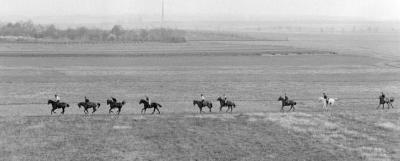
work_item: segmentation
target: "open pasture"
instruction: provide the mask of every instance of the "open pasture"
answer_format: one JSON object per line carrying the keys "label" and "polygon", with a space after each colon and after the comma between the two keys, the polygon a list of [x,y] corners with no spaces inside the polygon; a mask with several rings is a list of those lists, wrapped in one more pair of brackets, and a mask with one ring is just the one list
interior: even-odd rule
{"label": "open pasture", "polygon": [[[364,55],[344,53],[333,54],[336,50],[328,48],[316,48],[296,46],[284,42],[281,46],[274,42],[191,42],[184,44],[140,44],[136,47],[128,44],[115,44],[74,47],[57,44],[50,45],[36,44],[2,44],[0,48],[0,132],[1,160],[87,160],[270,160],[399,160],[399,116],[398,103],[394,102],[395,109],[385,110],[376,110],[379,92],[383,91],[389,96],[400,97],[400,72],[396,61],[371,57],[371,52]],[[161,115],[139,115],[141,108],[137,102],[146,95],[162,104]],[[55,92],[61,96],[61,100],[70,104],[65,116],[54,115],[50,117],[50,108],[46,103],[48,99],[53,99]],[[192,99],[200,99],[200,93],[206,94],[206,98],[213,101],[214,106],[212,114],[198,115],[198,107],[193,107]],[[84,116],[83,109],[77,108],[77,103],[83,101],[85,95],[92,101],[101,102],[101,107],[94,115]],[[104,102],[111,96],[128,103],[123,107],[120,116],[108,115],[108,108]],[[232,114],[219,113],[219,105],[216,98],[225,94],[238,105]],[[286,92],[290,99],[297,100],[296,112],[288,113],[280,113],[280,104],[277,99]],[[328,112],[324,113],[318,100],[324,90],[331,97],[336,97],[340,100]]]}

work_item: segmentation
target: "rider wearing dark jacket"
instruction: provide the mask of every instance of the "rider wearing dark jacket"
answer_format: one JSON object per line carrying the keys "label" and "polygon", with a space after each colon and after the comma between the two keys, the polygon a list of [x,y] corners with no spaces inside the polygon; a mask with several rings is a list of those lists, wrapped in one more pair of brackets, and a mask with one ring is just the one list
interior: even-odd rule
{"label": "rider wearing dark jacket", "polygon": [[328,102],[328,97],[325,92],[324,94],[323,92],[323,97],[326,101],[327,105],[329,101]]}
{"label": "rider wearing dark jacket", "polygon": [[90,102],[89,101],[89,99],[85,96],[84,98],[86,103]]}
{"label": "rider wearing dark jacket", "polygon": [[385,100],[385,95],[382,91],[381,94],[379,97],[381,100]]}
{"label": "rider wearing dark jacket", "polygon": [[287,104],[288,103],[288,99],[289,100],[285,92],[285,96],[284,100]]}

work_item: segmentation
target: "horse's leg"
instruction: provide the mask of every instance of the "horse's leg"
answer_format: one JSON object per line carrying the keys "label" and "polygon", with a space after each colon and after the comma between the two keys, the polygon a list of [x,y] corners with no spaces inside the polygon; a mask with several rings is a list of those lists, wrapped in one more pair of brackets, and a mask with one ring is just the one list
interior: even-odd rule
{"label": "horse's leg", "polygon": [[159,111],[158,107],[156,107],[157,110],[160,115],[160,109]]}
{"label": "horse's leg", "polygon": [[109,114],[111,114],[112,110],[112,108],[109,109]]}
{"label": "horse's leg", "polygon": [[212,107],[208,106],[210,114],[212,111]]}
{"label": "horse's leg", "polygon": [[295,109],[294,105],[292,105],[293,111],[295,111]]}
{"label": "horse's leg", "polygon": [[143,114],[144,108],[142,108],[141,113],[142,114]]}
{"label": "horse's leg", "polygon": [[62,112],[60,113],[64,114],[65,110],[65,108],[62,108]]}
{"label": "horse's leg", "polygon": [[118,108],[118,116],[120,114],[121,110],[122,107]]}
{"label": "horse's leg", "polygon": [[222,110],[222,105],[220,105],[220,113]]}
{"label": "horse's leg", "polygon": [[200,113],[201,115],[202,111],[202,107],[199,107]]}
{"label": "horse's leg", "polygon": [[93,107],[93,109],[92,113],[93,113],[97,110],[96,107]]}

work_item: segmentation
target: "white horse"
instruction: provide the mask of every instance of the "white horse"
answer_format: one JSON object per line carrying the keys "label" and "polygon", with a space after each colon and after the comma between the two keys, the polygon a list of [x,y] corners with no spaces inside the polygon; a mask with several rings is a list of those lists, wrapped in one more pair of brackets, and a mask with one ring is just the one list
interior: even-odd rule
{"label": "white horse", "polygon": [[328,110],[327,107],[329,106],[333,106],[338,99],[339,98],[328,98],[328,103],[325,98],[321,97],[319,97],[319,101],[323,103],[323,108],[324,110]]}

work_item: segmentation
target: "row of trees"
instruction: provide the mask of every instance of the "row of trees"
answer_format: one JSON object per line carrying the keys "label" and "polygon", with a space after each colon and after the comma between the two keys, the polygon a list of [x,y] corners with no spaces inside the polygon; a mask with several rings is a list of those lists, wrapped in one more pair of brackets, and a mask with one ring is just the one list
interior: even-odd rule
{"label": "row of trees", "polygon": [[173,29],[162,28],[146,29],[125,29],[119,25],[114,25],[111,30],[95,29],[90,29],[85,27],[81,27],[64,29],[59,29],[52,25],[39,25],[35,24],[30,21],[25,22],[18,22],[14,23],[0,24],[0,36],[12,36],[38,40],[45,40],[68,41],[83,41],[87,42],[100,41],[148,41],[173,42],[185,42],[185,31],[181,30]]}

